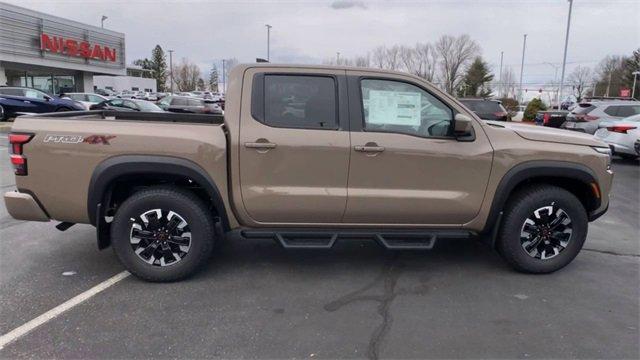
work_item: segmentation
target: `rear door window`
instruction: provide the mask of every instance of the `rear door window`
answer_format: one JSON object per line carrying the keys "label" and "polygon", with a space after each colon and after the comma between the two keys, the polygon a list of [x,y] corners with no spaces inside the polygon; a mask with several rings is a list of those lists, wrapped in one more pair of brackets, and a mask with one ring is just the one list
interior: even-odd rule
{"label": "rear door window", "polygon": [[607,114],[611,116],[618,116],[617,114],[619,107],[620,106],[609,106],[603,111]]}
{"label": "rear door window", "polygon": [[187,99],[185,98],[172,98],[171,103],[171,105],[176,106],[184,106],[188,105]]}
{"label": "rear door window", "polygon": [[188,105],[189,106],[204,106],[204,101],[199,99],[187,99]]}
{"label": "rear door window", "polygon": [[323,76],[276,75],[264,75],[264,122],[268,125],[277,127],[319,129],[336,129],[338,124],[336,113],[337,109],[336,90],[336,84],[333,77]]}
{"label": "rear door window", "polygon": [[15,88],[0,88],[0,94],[11,96],[24,96],[24,91],[23,89]]}
{"label": "rear door window", "polygon": [[619,106],[617,113],[618,118],[619,117],[627,117],[632,116],[638,114],[640,114],[640,105],[629,105],[627,106]]}

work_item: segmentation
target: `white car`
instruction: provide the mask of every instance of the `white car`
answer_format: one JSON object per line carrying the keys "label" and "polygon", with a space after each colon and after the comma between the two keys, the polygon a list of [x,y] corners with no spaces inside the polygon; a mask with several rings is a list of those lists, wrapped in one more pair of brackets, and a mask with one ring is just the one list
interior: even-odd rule
{"label": "white car", "polygon": [[76,101],[80,103],[88,110],[90,109],[91,105],[97,104],[110,98],[98,94],[92,93],[65,93],[61,98],[68,98]]}
{"label": "white car", "polygon": [[638,158],[640,155],[640,114],[615,121],[604,121],[599,124],[599,128],[595,133],[595,137],[607,143],[610,147],[614,155],[618,155],[624,158]]}
{"label": "white car", "polygon": [[513,117],[512,116],[512,121],[516,121],[519,122],[523,121],[524,113],[526,109],[526,106],[520,105],[518,105],[517,110],[517,111]]}

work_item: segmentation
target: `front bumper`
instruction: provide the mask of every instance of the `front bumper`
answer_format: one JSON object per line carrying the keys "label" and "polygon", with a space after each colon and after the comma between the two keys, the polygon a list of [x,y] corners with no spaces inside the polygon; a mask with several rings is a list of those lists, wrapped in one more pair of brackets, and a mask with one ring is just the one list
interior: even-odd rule
{"label": "front bumper", "polygon": [[4,197],[5,205],[10,215],[14,218],[18,220],[39,221],[46,222],[51,219],[37,202],[32,195],[15,191],[5,192]]}

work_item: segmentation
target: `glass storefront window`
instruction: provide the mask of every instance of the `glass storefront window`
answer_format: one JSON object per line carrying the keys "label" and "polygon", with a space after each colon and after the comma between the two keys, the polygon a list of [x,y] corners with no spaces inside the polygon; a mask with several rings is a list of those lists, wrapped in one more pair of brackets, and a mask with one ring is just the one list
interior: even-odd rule
{"label": "glass storefront window", "polygon": [[9,84],[32,88],[51,94],[58,94],[70,92],[75,92],[76,90],[75,78],[71,75],[54,75],[38,73],[38,74],[26,72],[7,72],[8,84]]}

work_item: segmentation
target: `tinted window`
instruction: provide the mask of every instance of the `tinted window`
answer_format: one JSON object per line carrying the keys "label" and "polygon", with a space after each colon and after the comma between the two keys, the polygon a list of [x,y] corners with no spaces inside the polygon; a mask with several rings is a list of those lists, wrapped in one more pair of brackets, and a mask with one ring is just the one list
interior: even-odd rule
{"label": "tinted window", "polygon": [[499,103],[492,101],[488,101],[466,100],[459,100],[471,110],[475,112],[486,113],[506,112],[503,107]]}
{"label": "tinted window", "polygon": [[365,130],[404,133],[424,137],[442,137],[451,135],[453,120],[453,113],[451,109],[435,97],[418,87],[407,83],[387,80],[362,80],[361,85],[362,90]]}
{"label": "tinted window", "polygon": [[616,116],[619,107],[617,106],[609,106],[603,111],[607,114],[612,116]]}
{"label": "tinted window", "polygon": [[119,107],[122,107],[124,101],[120,99],[115,99],[108,102],[111,106]]}
{"label": "tinted window", "polygon": [[155,104],[151,102],[147,101],[138,101],[136,103],[141,111],[146,111],[153,112],[162,111],[162,109]]}
{"label": "tinted window", "polygon": [[329,129],[337,127],[336,110],[336,90],[334,78],[329,77],[313,76],[268,75],[264,76],[264,120],[266,124],[271,126],[295,128]]}
{"label": "tinted window", "polygon": [[138,108],[134,102],[129,100],[124,100],[123,103],[122,107],[129,108],[129,109],[138,110]]}
{"label": "tinted window", "polygon": [[189,106],[204,106],[204,101],[199,99],[187,99],[187,102]]}
{"label": "tinted window", "polygon": [[630,106],[619,106],[619,108],[617,112],[617,116],[620,117],[626,117],[638,114],[640,114],[640,105],[634,105]]}
{"label": "tinted window", "polygon": [[15,88],[0,88],[0,94],[14,96],[24,96],[24,93],[23,89]]}
{"label": "tinted window", "polygon": [[177,98],[172,98],[171,103],[171,105],[186,106],[188,103],[186,98],[181,98],[175,97]]}

